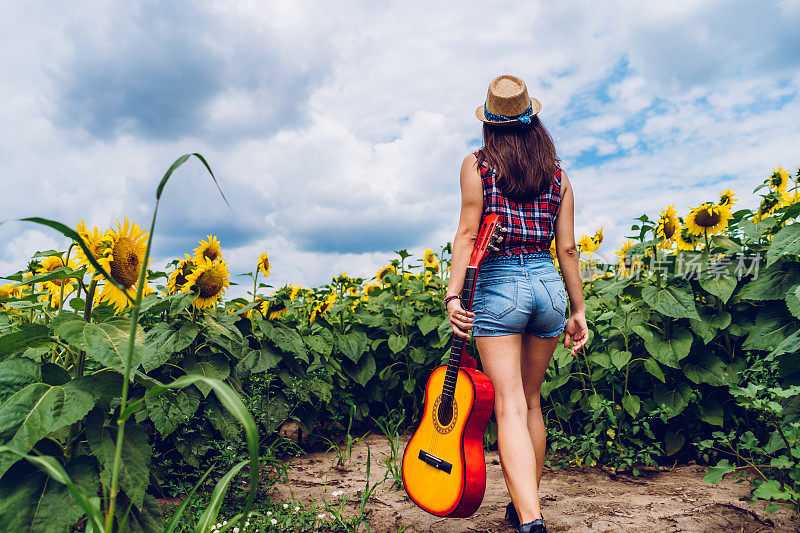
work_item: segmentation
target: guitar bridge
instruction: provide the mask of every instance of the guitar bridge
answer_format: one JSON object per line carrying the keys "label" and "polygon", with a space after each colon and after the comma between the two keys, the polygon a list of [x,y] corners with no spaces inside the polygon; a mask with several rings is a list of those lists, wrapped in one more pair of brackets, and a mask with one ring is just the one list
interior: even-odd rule
{"label": "guitar bridge", "polygon": [[420,449],[418,458],[424,462],[438,469],[450,474],[452,469],[452,464],[441,459],[423,450]]}

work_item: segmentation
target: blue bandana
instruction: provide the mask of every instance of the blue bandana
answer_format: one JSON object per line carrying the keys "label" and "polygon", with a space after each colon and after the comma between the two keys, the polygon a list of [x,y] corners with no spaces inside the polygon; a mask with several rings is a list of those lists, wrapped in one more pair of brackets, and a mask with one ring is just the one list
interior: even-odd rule
{"label": "blue bandana", "polygon": [[532,115],[532,104],[529,104],[528,108],[521,114],[516,116],[510,116],[500,115],[489,112],[485,103],[484,106],[484,114],[487,120],[498,122],[503,122],[517,120],[522,123],[526,124],[530,124]]}

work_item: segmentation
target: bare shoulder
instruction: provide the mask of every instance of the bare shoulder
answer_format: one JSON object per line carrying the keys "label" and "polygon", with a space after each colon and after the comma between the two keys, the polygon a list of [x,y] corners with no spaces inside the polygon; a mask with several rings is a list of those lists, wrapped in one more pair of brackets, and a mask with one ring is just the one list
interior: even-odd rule
{"label": "bare shoulder", "polygon": [[569,180],[566,172],[562,169],[561,170],[561,196],[563,197],[566,192],[571,189],[571,184]]}
{"label": "bare shoulder", "polygon": [[470,153],[463,160],[460,173],[462,182],[465,181],[475,181],[480,182],[480,174],[477,165],[477,158],[474,153]]}

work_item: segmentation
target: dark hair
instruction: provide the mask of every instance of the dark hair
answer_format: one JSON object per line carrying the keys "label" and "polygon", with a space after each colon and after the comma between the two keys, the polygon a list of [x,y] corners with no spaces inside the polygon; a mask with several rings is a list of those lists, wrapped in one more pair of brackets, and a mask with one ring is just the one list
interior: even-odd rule
{"label": "dark hair", "polygon": [[483,128],[484,145],[478,152],[478,167],[486,160],[489,166],[497,170],[497,185],[506,197],[516,201],[531,201],[552,186],[561,161],[556,154],[555,147],[549,134],[537,116],[532,116],[530,124],[506,125],[501,126],[484,123]]}

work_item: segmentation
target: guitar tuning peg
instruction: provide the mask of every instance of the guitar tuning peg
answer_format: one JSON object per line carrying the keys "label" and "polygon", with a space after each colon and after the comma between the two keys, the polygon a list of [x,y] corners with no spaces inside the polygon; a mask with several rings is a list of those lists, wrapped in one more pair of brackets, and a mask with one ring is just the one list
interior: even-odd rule
{"label": "guitar tuning peg", "polygon": [[493,245],[489,245],[488,248],[493,251],[495,252],[499,251],[499,248]]}
{"label": "guitar tuning peg", "polygon": [[502,232],[506,232],[507,230],[507,228],[503,226],[499,225],[497,227],[498,231]]}
{"label": "guitar tuning peg", "polygon": [[503,240],[503,236],[498,235],[496,239],[497,239],[497,242],[502,242]]}

